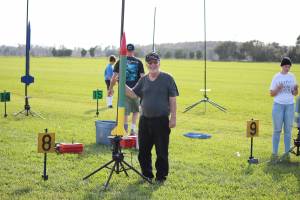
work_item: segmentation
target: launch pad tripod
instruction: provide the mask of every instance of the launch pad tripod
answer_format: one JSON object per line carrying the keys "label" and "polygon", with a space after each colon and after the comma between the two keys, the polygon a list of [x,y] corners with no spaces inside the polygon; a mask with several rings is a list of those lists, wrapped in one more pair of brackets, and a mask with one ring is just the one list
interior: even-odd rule
{"label": "launch pad tripod", "polygon": [[290,150],[282,155],[280,158],[280,160],[284,160],[283,159],[287,154],[291,153],[297,156],[300,156],[300,127],[298,127],[298,132],[297,137],[298,138],[294,139],[294,146],[290,148]]}
{"label": "launch pad tripod", "polygon": [[[132,170],[140,176],[149,183],[151,184],[152,183],[150,179],[149,179],[143,175],[137,170],[132,166],[129,164],[124,160],[124,156],[121,149],[120,145],[121,137],[119,136],[114,136],[111,138],[112,146],[113,144],[112,155],[112,160],[103,165],[82,179],[84,180],[88,179],[91,176],[98,172],[104,168],[106,168],[110,169],[110,173],[108,178],[105,184],[104,185],[104,191],[108,186],[109,182],[114,172],[117,174],[121,173],[119,172],[124,172],[127,177],[128,175],[127,170]],[[113,165],[111,169],[109,166],[111,164],[112,164],[113,162]]]}
{"label": "launch pad tripod", "polygon": [[24,110],[21,110],[20,112],[13,114],[16,116],[18,116],[20,114],[24,114],[26,116],[32,115],[33,116],[37,116],[43,119],[45,119],[45,118],[35,112],[34,112],[30,110],[31,108],[29,104],[29,97],[27,95],[27,87],[29,86],[25,85],[25,101]]}
{"label": "launch pad tripod", "polygon": [[206,72],[207,71],[206,68],[207,68],[206,63],[207,58],[206,53],[206,1],[204,0],[204,90],[203,88],[204,93],[204,97],[200,100],[193,104],[185,108],[186,109],[182,112],[184,113],[188,111],[193,108],[199,104],[204,103],[205,107],[204,113],[205,111],[206,113],[206,103],[208,103],[220,110],[224,112],[228,111],[227,110],[226,108],[209,99],[207,95],[207,91],[209,91],[209,89],[207,89],[206,81],[207,77]]}
{"label": "launch pad tripod", "polygon": [[[298,138],[294,139],[294,146],[288,151],[291,153],[297,155],[295,156],[300,156],[300,127],[298,127],[298,132],[297,137]],[[293,150],[296,149],[296,151]]]}

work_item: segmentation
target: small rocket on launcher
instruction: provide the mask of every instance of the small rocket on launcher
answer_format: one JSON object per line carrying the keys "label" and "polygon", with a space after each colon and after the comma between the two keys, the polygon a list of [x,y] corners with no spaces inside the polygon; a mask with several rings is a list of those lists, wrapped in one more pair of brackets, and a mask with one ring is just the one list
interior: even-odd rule
{"label": "small rocket on launcher", "polygon": [[[28,22],[28,11],[29,1],[27,0],[27,8],[26,25],[26,61],[25,72],[25,76],[22,76],[21,78],[21,82],[26,84],[26,86],[27,86],[34,82],[34,77],[30,75],[30,71],[29,73],[30,67],[30,50],[31,30],[30,22]],[[27,94],[26,95],[27,97]]]}
{"label": "small rocket on launcher", "polygon": [[118,102],[117,121],[117,126],[112,130],[111,135],[116,136],[122,136],[126,134],[126,132],[124,128],[125,106],[125,90],[126,70],[127,58],[126,53],[127,55],[126,40],[125,33],[123,32],[120,49],[120,61],[119,76],[118,95]]}

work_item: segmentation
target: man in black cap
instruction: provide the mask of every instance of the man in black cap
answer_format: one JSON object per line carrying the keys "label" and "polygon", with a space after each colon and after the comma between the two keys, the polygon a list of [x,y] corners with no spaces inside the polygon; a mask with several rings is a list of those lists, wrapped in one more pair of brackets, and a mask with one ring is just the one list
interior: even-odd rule
{"label": "man in black cap", "polygon": [[157,158],[155,163],[156,171],[156,181],[160,182],[164,182],[166,179],[169,171],[168,152],[170,128],[174,128],[176,125],[176,97],[179,95],[176,84],[172,76],[167,73],[160,71],[160,59],[158,54],[152,52],[146,56],[146,61],[149,73],[140,79],[134,88],[126,87],[126,95],[132,98],[141,97],[141,114],[139,124],[139,130],[138,134],[139,144],[139,153],[138,157],[143,175],[151,179],[154,177],[152,170],[152,164],[151,151],[153,146],[155,146]]}
{"label": "man in black cap", "polygon": [[[139,59],[134,56],[134,52],[135,48],[133,44],[128,44],[127,47],[127,56],[126,77],[126,85],[130,87],[131,88],[133,88],[138,81],[144,74],[144,68],[142,63]],[[136,133],[136,122],[138,117],[139,111],[139,100],[137,99],[126,98],[125,101],[125,120],[124,118],[126,132],[127,130],[128,132],[128,117],[132,112],[132,122],[131,126],[130,135],[135,135]],[[110,86],[109,85],[109,90],[108,92],[110,97],[113,93],[113,88],[117,80],[119,72],[119,63],[120,61],[118,60],[114,67],[113,74]]]}

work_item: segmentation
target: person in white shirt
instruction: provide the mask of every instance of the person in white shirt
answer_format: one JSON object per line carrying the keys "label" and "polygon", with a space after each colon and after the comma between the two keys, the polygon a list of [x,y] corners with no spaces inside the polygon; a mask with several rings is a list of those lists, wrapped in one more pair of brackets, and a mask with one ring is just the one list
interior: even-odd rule
{"label": "person in white shirt", "polygon": [[284,126],[284,139],[286,160],[289,160],[289,154],[291,139],[291,135],[293,123],[294,115],[294,98],[298,93],[298,87],[295,76],[289,72],[292,65],[290,58],[284,57],[281,62],[280,67],[281,65],[281,71],[274,75],[271,83],[270,90],[270,95],[274,98],[274,102],[272,111],[273,127],[273,133],[272,142],[273,146],[272,157],[273,161],[278,160],[278,150],[280,138],[281,131]]}

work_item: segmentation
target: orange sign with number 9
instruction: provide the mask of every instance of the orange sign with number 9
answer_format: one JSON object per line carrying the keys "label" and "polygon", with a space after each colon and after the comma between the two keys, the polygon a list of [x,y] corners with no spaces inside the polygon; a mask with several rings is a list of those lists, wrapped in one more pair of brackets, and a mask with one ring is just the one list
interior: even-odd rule
{"label": "orange sign with number 9", "polygon": [[259,120],[249,120],[251,121],[247,121],[247,137],[258,137],[259,135]]}

